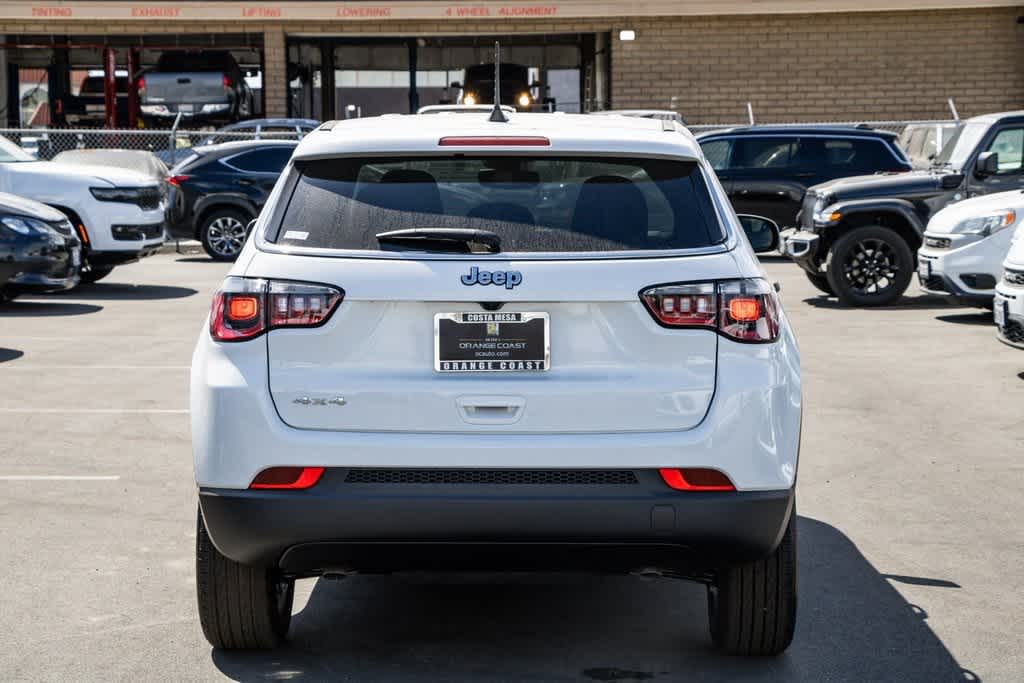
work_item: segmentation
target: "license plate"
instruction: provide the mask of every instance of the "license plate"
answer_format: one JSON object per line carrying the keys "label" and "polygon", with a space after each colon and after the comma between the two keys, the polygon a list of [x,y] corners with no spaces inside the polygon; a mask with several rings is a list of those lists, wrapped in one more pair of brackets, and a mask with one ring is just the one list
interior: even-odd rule
{"label": "license plate", "polygon": [[178,108],[179,112],[194,112],[194,105],[190,104],[180,104]]}
{"label": "license plate", "polygon": [[542,312],[464,312],[436,314],[434,320],[435,372],[541,372],[549,370],[550,345],[549,340],[549,315]]}
{"label": "license plate", "polygon": [[79,267],[81,263],[81,256],[80,249],[74,248],[71,253],[71,261],[73,267]]}
{"label": "license plate", "polygon": [[923,282],[931,277],[931,264],[929,261],[922,259],[919,263],[918,272],[920,278]]}
{"label": "license plate", "polygon": [[999,297],[995,297],[993,304],[994,323],[999,327],[1004,327],[1007,313],[1007,302]]}

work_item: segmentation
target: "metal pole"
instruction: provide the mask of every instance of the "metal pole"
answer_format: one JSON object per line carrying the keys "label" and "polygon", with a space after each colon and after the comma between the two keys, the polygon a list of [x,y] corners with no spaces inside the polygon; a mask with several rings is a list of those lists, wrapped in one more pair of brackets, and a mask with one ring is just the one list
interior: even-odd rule
{"label": "metal pole", "polygon": [[951,96],[947,101],[950,110],[955,121],[959,121],[960,119],[959,115],[954,102],[954,100]]}
{"label": "metal pole", "polygon": [[182,113],[180,110],[176,116],[171,128],[169,136],[169,150],[172,168],[175,164],[176,158],[176,135],[179,124],[182,117]]}
{"label": "metal pole", "polygon": [[108,46],[103,49],[104,87],[105,124],[108,129],[114,129],[117,127],[116,106],[116,54],[113,48]]}
{"label": "metal pole", "polygon": [[746,106],[747,106],[748,119],[751,126],[755,125],[755,119],[753,111],[752,105],[749,101]]}

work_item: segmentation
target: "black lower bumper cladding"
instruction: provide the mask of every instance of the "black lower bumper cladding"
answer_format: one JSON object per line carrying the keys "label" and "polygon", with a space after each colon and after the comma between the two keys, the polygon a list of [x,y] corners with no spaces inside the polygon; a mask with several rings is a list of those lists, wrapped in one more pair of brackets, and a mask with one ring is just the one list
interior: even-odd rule
{"label": "black lower bumper cladding", "polygon": [[[220,553],[246,565],[279,567],[289,574],[310,575],[338,572],[386,572],[408,570],[579,570],[601,572],[661,571],[667,574],[693,575],[765,557],[777,546],[793,511],[793,491],[690,492],[670,490],[656,470],[609,471],[583,470],[574,478],[561,469],[558,476],[453,477],[448,469],[444,477],[426,478],[405,475],[363,476],[358,469],[330,468],[312,489],[297,491],[200,488],[200,503],[207,530]],[[463,470],[472,475],[486,470]]]}

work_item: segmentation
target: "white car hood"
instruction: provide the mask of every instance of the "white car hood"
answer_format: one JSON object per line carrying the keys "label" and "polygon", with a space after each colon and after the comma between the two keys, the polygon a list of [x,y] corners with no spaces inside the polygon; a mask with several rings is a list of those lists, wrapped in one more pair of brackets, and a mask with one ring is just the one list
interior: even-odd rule
{"label": "white car hood", "polygon": [[948,234],[953,226],[965,219],[980,216],[999,210],[1012,209],[1018,213],[1018,222],[1024,215],[1024,192],[1017,190],[1012,191],[983,195],[952,204],[935,213],[929,221],[926,232],[930,234]]}
{"label": "white car hood", "polygon": [[5,164],[5,170],[9,177],[14,192],[32,197],[36,194],[32,189],[40,189],[39,183],[44,183],[65,188],[72,185],[78,187],[84,186],[139,187],[156,185],[153,179],[137,171],[104,166],[46,161],[37,162],[22,162]]}

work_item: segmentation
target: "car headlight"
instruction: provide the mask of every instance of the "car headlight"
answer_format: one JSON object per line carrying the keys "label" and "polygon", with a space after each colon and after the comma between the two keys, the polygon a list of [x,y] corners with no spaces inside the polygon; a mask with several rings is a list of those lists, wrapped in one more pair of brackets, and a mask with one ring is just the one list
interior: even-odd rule
{"label": "car headlight", "polygon": [[8,230],[21,235],[28,235],[35,234],[51,236],[59,234],[46,223],[33,218],[21,216],[5,216],[0,219],[0,224]]}
{"label": "car headlight", "polygon": [[96,199],[102,201],[132,203],[139,203],[143,197],[144,188],[105,188],[93,187],[89,190]]}
{"label": "car headlight", "polygon": [[952,227],[949,232],[956,234],[973,234],[987,236],[1009,227],[1016,221],[1017,216],[1015,211],[1008,209],[993,212],[963,220]]}
{"label": "car headlight", "polygon": [[829,200],[824,196],[818,196],[813,206],[812,213],[812,218],[815,225],[826,225],[840,220],[841,216],[839,212],[832,211],[826,212],[826,210],[830,204]]}

